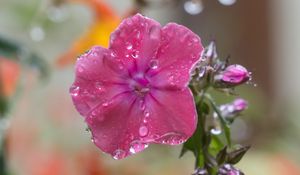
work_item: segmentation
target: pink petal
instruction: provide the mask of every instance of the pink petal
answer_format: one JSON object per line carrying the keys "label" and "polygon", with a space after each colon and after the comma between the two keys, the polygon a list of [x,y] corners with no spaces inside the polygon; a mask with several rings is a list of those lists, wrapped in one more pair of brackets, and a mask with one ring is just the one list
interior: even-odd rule
{"label": "pink petal", "polygon": [[150,95],[146,97],[146,108],[144,114],[146,114],[146,117],[144,116],[145,125],[148,129],[148,133],[147,137],[143,138],[142,140],[156,143],[160,143],[173,145],[180,144],[187,140],[194,132],[196,128],[197,120],[197,115],[193,97],[191,91],[187,89],[180,91],[171,91],[153,90]]}
{"label": "pink petal", "polygon": [[168,23],[162,30],[162,39],[157,55],[157,60],[151,60],[156,61],[156,65],[155,69],[150,69],[149,72],[151,78],[151,82],[160,87],[170,87],[181,88],[186,87],[188,82],[190,78],[190,72],[194,64],[199,60],[203,47],[199,37],[191,31],[185,27],[174,23]]}
{"label": "pink petal", "polygon": [[[160,143],[173,145],[180,144],[187,140],[193,133],[196,127],[197,120],[194,102],[190,90],[188,89],[182,91],[165,91],[155,90],[152,96],[148,95],[145,101],[137,97],[133,94],[123,94],[116,98],[107,105],[101,105],[93,110],[93,112],[86,119],[92,133],[94,142],[101,150],[112,155],[116,159],[121,159],[133,154],[141,151],[148,147],[148,143]],[[181,99],[181,103],[175,100],[173,99]]]}
{"label": "pink petal", "polygon": [[137,14],[132,17],[125,19],[120,25],[115,32],[111,33],[110,45],[109,49],[113,51],[118,58],[130,69],[135,71],[140,70],[144,71],[146,64],[150,61],[147,61],[155,55],[159,45],[160,39],[160,28],[161,28],[159,23],[153,20],[143,16],[139,14]]}
{"label": "pink petal", "polygon": [[93,111],[93,115],[89,115],[86,120],[91,130],[94,142],[101,150],[112,155],[116,159],[121,159],[126,157],[131,154],[141,151],[147,147],[147,143],[141,142],[139,134],[140,127],[143,119],[143,113],[140,109],[140,103],[134,95],[130,94],[124,94],[116,98],[109,104],[104,106],[100,106]]}
{"label": "pink petal", "polygon": [[74,105],[81,115],[85,116],[96,106],[105,102],[120,93],[127,91],[126,86],[123,85],[127,77],[127,70],[122,69],[122,64],[111,59],[109,50],[99,47],[94,47],[87,53],[81,56],[78,60],[76,64],[76,77],[75,81],[71,87],[70,91]]}

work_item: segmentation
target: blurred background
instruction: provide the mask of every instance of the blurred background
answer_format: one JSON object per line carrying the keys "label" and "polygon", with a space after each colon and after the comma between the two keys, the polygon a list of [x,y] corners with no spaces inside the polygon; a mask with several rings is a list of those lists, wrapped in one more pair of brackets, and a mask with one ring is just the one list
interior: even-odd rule
{"label": "blurred background", "polygon": [[[241,118],[237,119],[232,128],[235,142],[252,145],[251,150],[238,165],[246,174],[254,175],[300,175],[300,107],[300,86],[299,69],[300,61],[298,57],[300,49],[300,0],[294,0],[154,0],[0,0],[0,135],[2,154],[0,154],[0,171],[6,169],[10,175],[152,175],[160,174],[167,175],[191,174],[194,160],[192,154],[187,154],[182,159],[178,158],[181,146],[174,147],[159,145],[152,145],[144,152],[116,162],[109,156],[104,154],[93,145],[82,117],[74,110],[68,90],[74,79],[74,71],[73,67],[76,57],[94,45],[108,46],[109,35],[122,19],[138,12],[155,19],[164,24],[172,21],[186,26],[201,36],[204,46],[212,39],[216,39],[219,56],[225,58],[230,54],[230,62],[245,65],[254,75],[251,83],[238,88],[239,95],[249,101],[250,107]],[[219,103],[228,102],[228,98],[218,98]]]}

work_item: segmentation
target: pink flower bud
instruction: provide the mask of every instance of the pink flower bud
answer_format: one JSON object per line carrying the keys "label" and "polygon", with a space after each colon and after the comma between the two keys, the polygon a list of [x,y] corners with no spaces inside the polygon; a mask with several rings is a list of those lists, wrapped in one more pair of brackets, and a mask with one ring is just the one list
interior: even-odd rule
{"label": "pink flower bud", "polygon": [[248,102],[245,100],[241,98],[237,98],[239,99],[234,100],[233,105],[235,109],[235,111],[242,111],[248,108]]}
{"label": "pink flower bud", "polygon": [[208,59],[213,60],[217,58],[218,56],[216,49],[216,45],[215,41],[211,41],[207,47],[206,46],[204,53],[203,51],[203,55],[204,59]]}
{"label": "pink flower bud", "polygon": [[240,113],[248,108],[248,102],[245,100],[241,98],[237,98],[239,99],[235,99],[233,102],[226,104],[220,106],[220,110],[223,116],[228,119],[231,120],[233,119],[240,114]]}
{"label": "pink flower bud", "polygon": [[229,164],[227,164],[223,165],[220,169],[219,168],[218,175],[243,175],[245,174],[238,169]]}
{"label": "pink flower bud", "polygon": [[236,64],[235,65],[231,65],[225,68],[225,69],[221,74],[221,81],[226,84],[236,86],[234,85],[239,85],[249,80],[250,76],[249,73],[246,68],[240,65]]}

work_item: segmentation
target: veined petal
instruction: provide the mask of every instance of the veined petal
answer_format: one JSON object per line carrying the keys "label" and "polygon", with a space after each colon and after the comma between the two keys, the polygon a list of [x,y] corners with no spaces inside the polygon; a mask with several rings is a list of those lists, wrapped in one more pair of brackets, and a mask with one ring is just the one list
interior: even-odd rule
{"label": "veined petal", "polygon": [[110,103],[104,106],[103,105],[96,108],[91,113],[86,119],[86,121],[92,133],[92,138],[97,147],[98,147],[103,151],[111,155],[116,159],[121,159],[126,157],[129,155],[139,152],[143,150],[148,146],[146,142],[142,142],[140,139],[139,131],[143,120],[142,116],[143,112],[139,107],[140,104],[138,98],[130,93],[128,94],[121,94]]}
{"label": "veined petal", "polygon": [[189,81],[190,77],[190,72],[194,64],[200,59],[200,55],[203,49],[201,42],[199,37],[191,31],[185,27],[174,23],[168,23],[162,30],[162,39],[157,54],[157,65],[156,69],[150,69],[148,73],[152,83],[156,86],[161,87],[168,87],[179,88],[186,87]]}
{"label": "veined petal", "polygon": [[[146,99],[146,108],[145,110],[147,114],[144,120],[149,131],[148,135],[143,139],[146,141],[173,145],[180,144],[187,140],[194,132],[196,128],[197,120],[197,115],[192,93],[187,87],[185,90],[177,91],[153,90],[150,95]],[[181,100],[175,100],[179,98]]]}
{"label": "veined petal", "polygon": [[110,41],[110,45],[109,49],[113,51],[122,62],[127,65],[129,69],[136,71],[140,71],[144,72],[148,68],[148,64],[149,60],[153,58],[156,54],[159,45],[160,39],[161,27],[159,23],[153,20],[143,16],[139,14],[137,14],[132,17],[125,19],[116,30],[116,31],[111,34]]}
{"label": "veined petal", "polygon": [[127,71],[121,63],[116,61],[112,58],[111,58],[109,50],[99,47],[94,47],[87,53],[81,56],[78,60],[76,64],[76,77],[75,81],[71,87],[70,91],[74,105],[81,115],[85,116],[96,106],[100,104],[105,103],[117,94],[128,91],[128,86],[126,86]]}

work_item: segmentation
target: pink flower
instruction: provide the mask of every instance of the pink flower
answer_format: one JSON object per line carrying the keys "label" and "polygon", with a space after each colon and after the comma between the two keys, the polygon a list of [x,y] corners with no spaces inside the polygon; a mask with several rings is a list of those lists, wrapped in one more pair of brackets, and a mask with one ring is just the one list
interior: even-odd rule
{"label": "pink flower", "polygon": [[171,22],[162,28],[158,22],[138,14],[130,18],[124,20],[117,29],[110,37],[110,45],[108,49],[97,46],[92,48],[89,52],[81,56],[76,63],[76,77],[70,91],[75,107],[84,118],[91,130],[93,141],[101,150],[112,155],[116,159],[121,159],[145,149],[149,143],[159,143],[173,145],[180,144],[187,140],[193,133],[196,127],[197,117],[196,110],[192,94],[190,90],[187,86],[190,78],[190,72],[194,64],[199,60],[200,54],[203,49],[199,37],[195,34],[185,27]]}
{"label": "pink flower", "polygon": [[249,73],[246,68],[240,65],[236,64],[235,65],[231,65],[227,67],[226,68],[222,74],[222,81],[227,84],[236,85],[242,84],[243,83],[249,80],[250,77]]}

